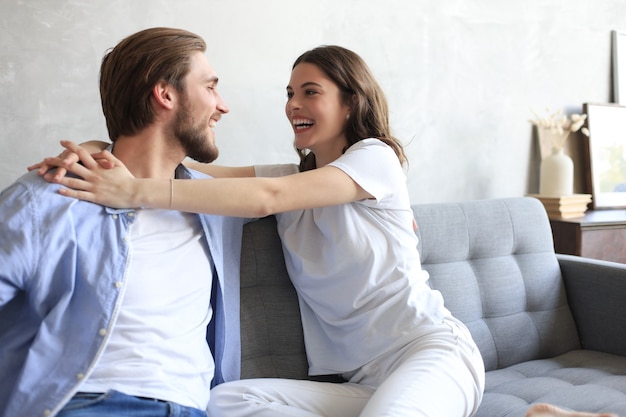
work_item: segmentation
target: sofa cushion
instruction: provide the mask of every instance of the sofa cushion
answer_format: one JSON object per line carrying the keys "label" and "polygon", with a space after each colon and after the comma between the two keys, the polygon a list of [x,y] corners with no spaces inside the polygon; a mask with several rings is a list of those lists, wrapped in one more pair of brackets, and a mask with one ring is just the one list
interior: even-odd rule
{"label": "sofa cushion", "polygon": [[577,331],[569,309],[558,263],[554,252],[550,225],[544,208],[538,200],[531,198],[514,198],[448,203],[417,205],[413,207],[418,227],[419,246],[423,267],[430,275],[429,285],[442,292],[446,305],[454,315],[467,325],[481,352],[487,370],[499,369],[525,361],[552,357],[580,347]]}
{"label": "sofa cushion", "polygon": [[626,373],[626,357],[586,350],[575,350],[553,358],[525,362],[503,369],[491,371],[486,374],[486,385],[484,398],[478,411],[474,417],[500,416],[515,417],[523,417],[530,403],[546,402],[555,404],[573,410],[582,410],[590,412],[611,412],[626,417],[626,385],[623,380]]}
{"label": "sofa cushion", "polygon": [[280,238],[277,233],[275,217],[271,216],[249,223],[244,227],[241,263],[241,332],[242,352],[241,378],[270,377],[305,379],[308,373],[308,367],[305,350],[297,295],[286,271]]}

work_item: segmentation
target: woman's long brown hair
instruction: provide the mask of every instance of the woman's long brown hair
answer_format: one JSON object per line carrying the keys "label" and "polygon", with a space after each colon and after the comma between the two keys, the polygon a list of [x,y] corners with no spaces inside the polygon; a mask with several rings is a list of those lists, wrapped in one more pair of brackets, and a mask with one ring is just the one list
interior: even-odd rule
{"label": "woman's long brown hair", "polygon": [[[343,47],[330,45],[317,47],[304,53],[296,59],[292,69],[301,63],[309,63],[315,65],[327,75],[338,87],[341,92],[344,103],[350,107],[350,115],[345,128],[345,136],[348,142],[347,148],[359,141],[368,138],[377,138],[391,147],[398,157],[400,164],[404,165],[407,161],[402,144],[390,133],[388,105],[384,93],[367,65],[359,55]],[[314,154],[303,149],[296,149],[300,157],[300,172],[316,168]]]}

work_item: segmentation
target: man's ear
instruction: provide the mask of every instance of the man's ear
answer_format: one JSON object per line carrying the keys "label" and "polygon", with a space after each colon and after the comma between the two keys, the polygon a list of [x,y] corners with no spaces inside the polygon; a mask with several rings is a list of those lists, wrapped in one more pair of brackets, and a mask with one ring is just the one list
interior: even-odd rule
{"label": "man's ear", "polygon": [[177,98],[176,91],[174,87],[170,84],[162,80],[156,84],[153,88],[152,94],[155,100],[157,105],[169,110],[173,109]]}

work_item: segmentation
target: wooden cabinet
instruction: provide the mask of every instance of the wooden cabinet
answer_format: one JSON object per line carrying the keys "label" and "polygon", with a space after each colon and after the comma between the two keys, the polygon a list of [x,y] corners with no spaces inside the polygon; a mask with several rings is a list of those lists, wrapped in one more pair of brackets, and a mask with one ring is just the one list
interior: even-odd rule
{"label": "wooden cabinet", "polygon": [[555,218],[550,219],[554,239],[555,251],[558,253],[575,255],[604,260],[626,263],[626,210],[593,210],[586,213],[583,217],[567,219]]}

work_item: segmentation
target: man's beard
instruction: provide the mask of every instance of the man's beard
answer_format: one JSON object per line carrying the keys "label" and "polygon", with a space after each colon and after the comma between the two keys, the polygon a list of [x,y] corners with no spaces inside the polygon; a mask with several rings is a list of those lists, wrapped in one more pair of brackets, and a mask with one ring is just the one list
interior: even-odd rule
{"label": "man's beard", "polygon": [[188,101],[184,97],[181,102],[181,106],[178,110],[173,127],[173,132],[175,137],[183,148],[187,156],[201,163],[209,163],[217,159],[219,152],[217,148],[212,142],[209,135],[208,126],[208,120],[206,123],[194,124],[194,121],[190,114]]}

